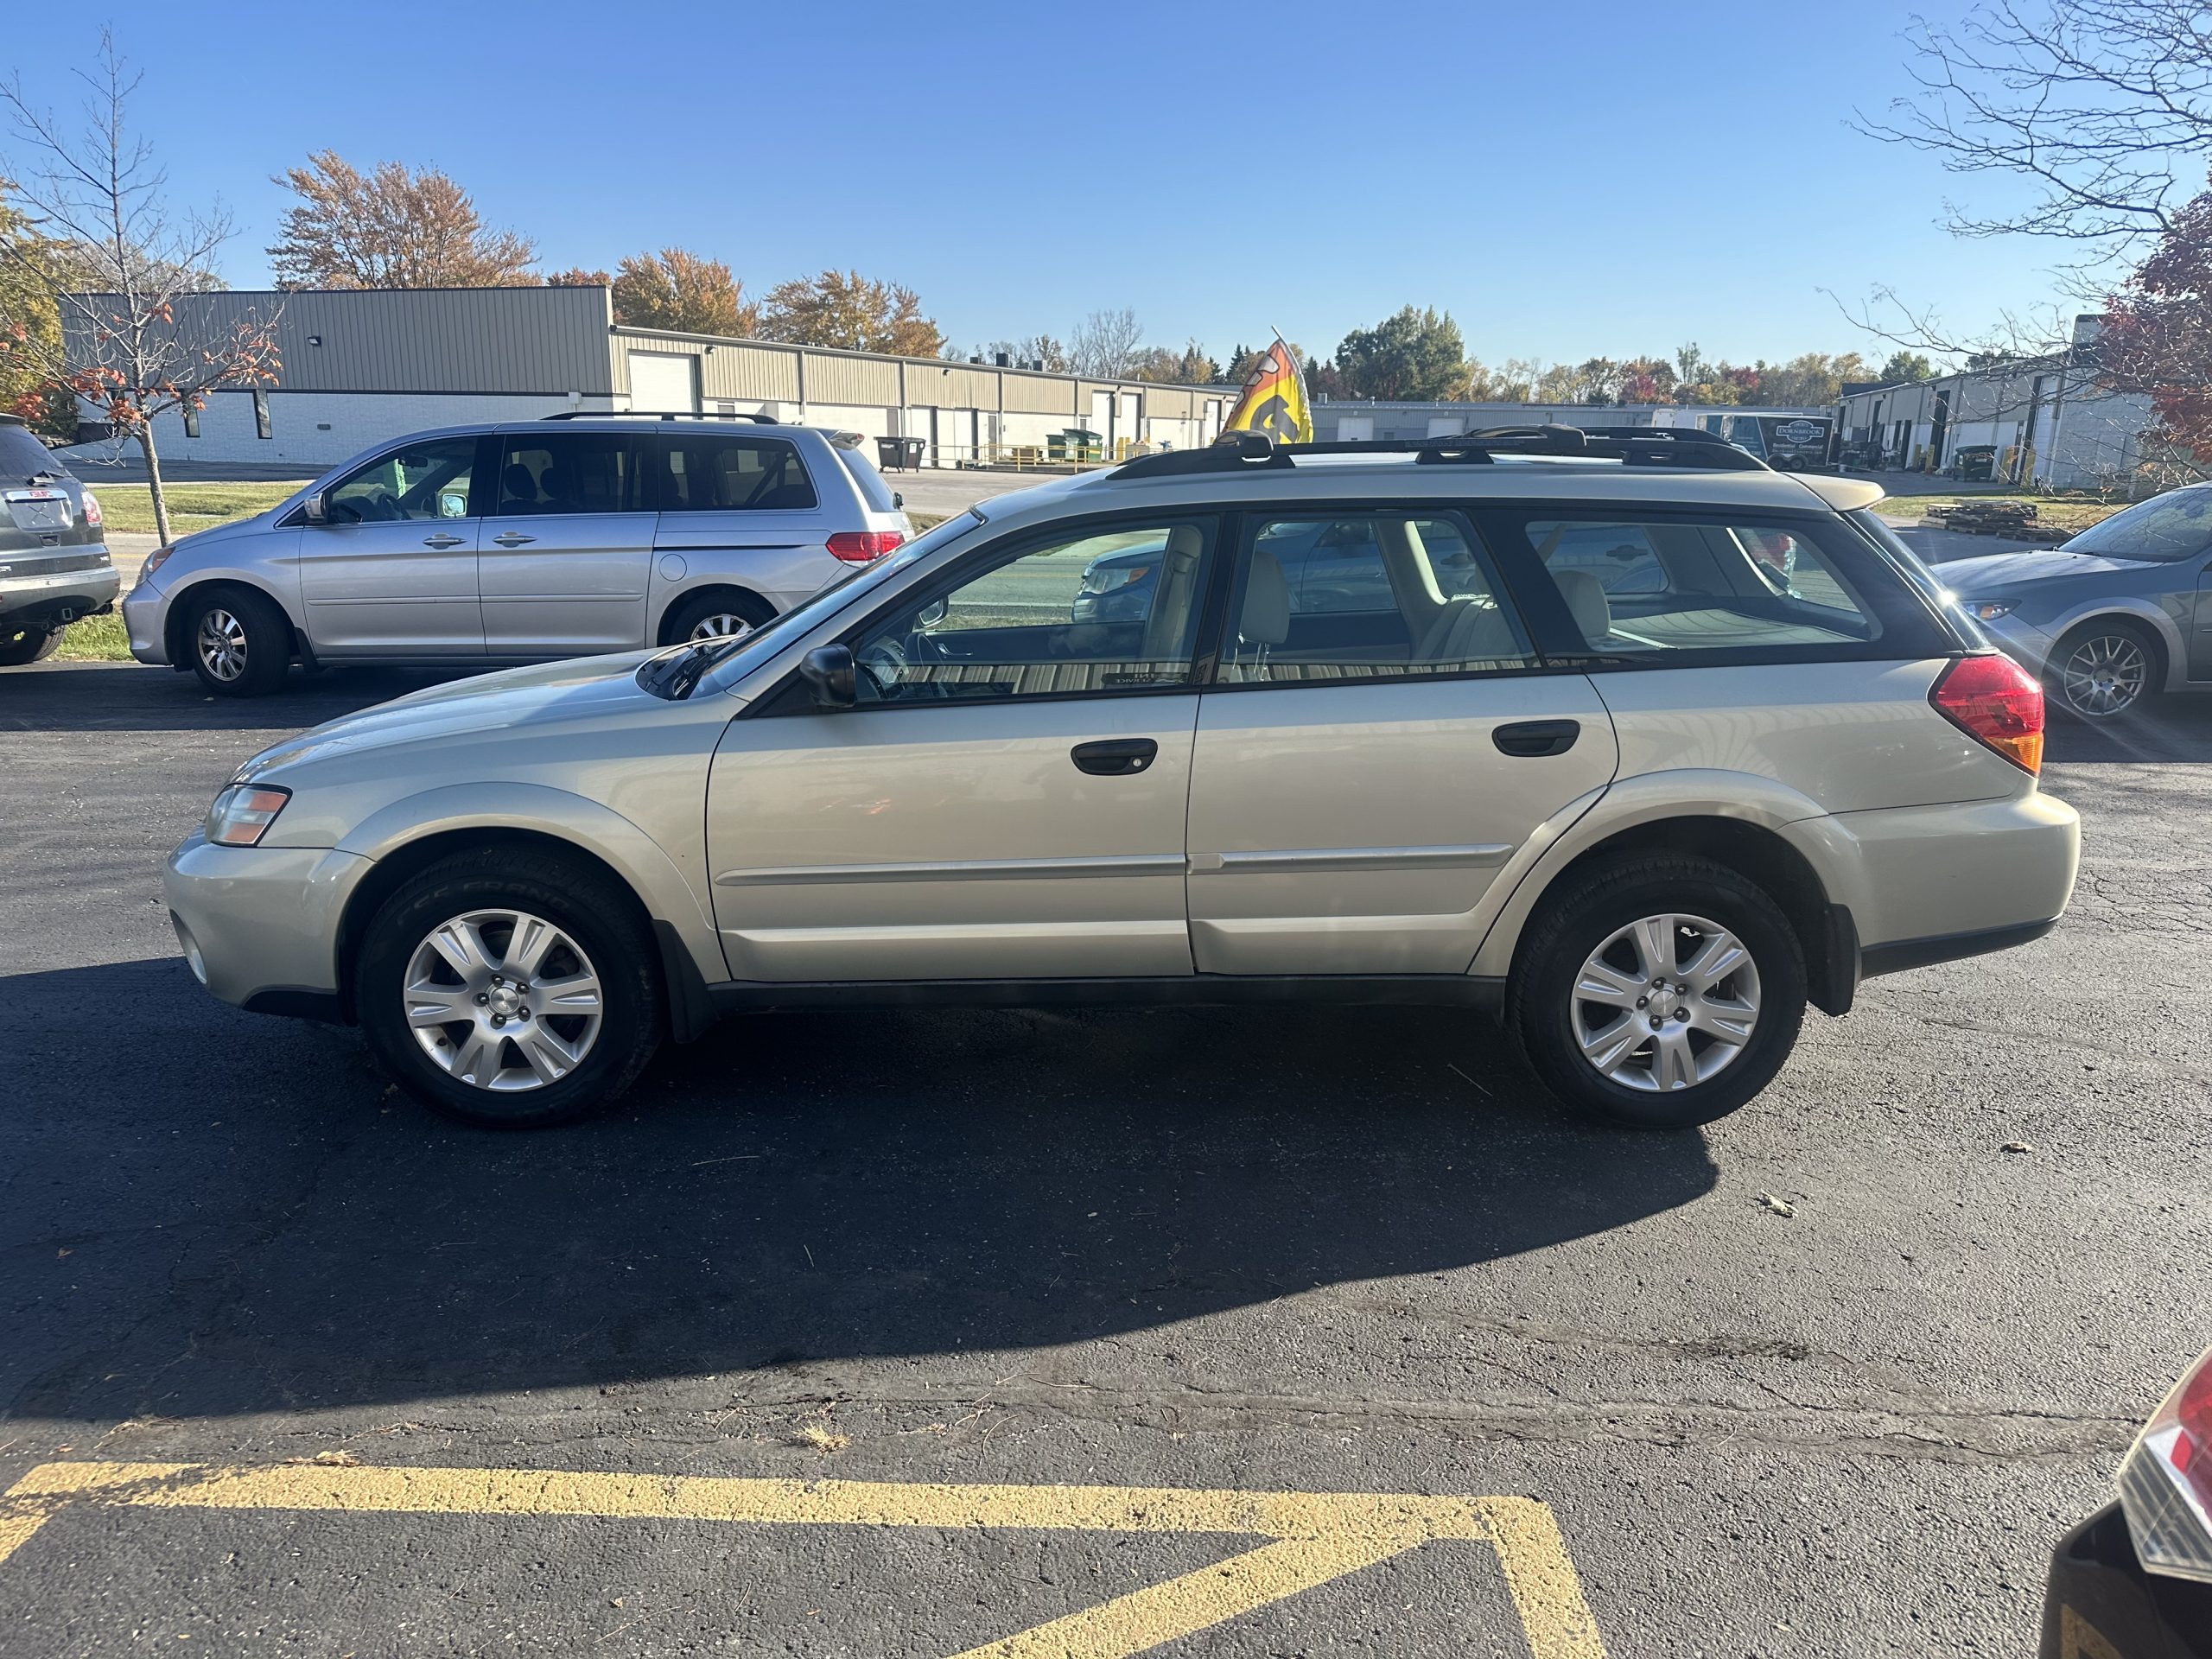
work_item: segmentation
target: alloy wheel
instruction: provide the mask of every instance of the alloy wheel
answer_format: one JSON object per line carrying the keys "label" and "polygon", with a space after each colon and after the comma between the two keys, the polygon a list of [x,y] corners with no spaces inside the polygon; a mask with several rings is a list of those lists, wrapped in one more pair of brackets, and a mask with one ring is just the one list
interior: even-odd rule
{"label": "alloy wheel", "polygon": [[733,613],[724,612],[703,617],[694,626],[688,637],[690,643],[731,637],[740,637],[752,631],[753,625],[745,619]]}
{"label": "alloy wheel", "polygon": [[402,991],[406,1021],[422,1050],[440,1070],[474,1087],[505,1094],[540,1089],[569,1076],[591,1052],[604,1024],[604,999],[596,969],[579,944],[556,925],[524,911],[498,909],[467,912],[440,924],[422,940],[409,960]]}
{"label": "alloy wheel", "polygon": [[244,626],[232,613],[219,607],[210,608],[200,620],[196,636],[196,648],[201,665],[213,679],[226,683],[237,681],[245,672],[247,662],[248,642]]}
{"label": "alloy wheel", "polygon": [[2072,710],[2090,719],[2107,718],[2126,711],[2141,697],[2148,682],[2148,655],[2135,638],[2114,632],[2085,639],[2067,656],[2060,670],[2061,693]]}
{"label": "alloy wheel", "polygon": [[1614,931],[1586,959],[1572,992],[1571,1027],[1583,1058],[1602,1076],[1621,1086],[1648,1092],[1675,1092],[1710,1081],[1739,1058],[1758,1022],[1761,984],[1750,950],[1731,931],[1700,916],[1672,914],[1643,918]]}

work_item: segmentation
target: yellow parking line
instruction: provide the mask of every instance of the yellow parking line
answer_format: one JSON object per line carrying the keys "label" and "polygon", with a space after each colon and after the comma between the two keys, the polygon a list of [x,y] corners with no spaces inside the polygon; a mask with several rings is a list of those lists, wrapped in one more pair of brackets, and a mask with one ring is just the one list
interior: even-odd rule
{"label": "yellow parking line", "polygon": [[573,1473],[568,1471],[302,1465],[257,1467],[86,1461],[39,1465],[0,1501],[0,1562],[3,1562],[54,1515],[72,1503],[146,1508],[656,1518],[760,1524],[1255,1535],[1272,1541],[1260,1548],[976,1649],[957,1659],[1123,1659],[1437,1541],[1486,1541],[1492,1548],[1535,1659],[1604,1659],[1604,1649],[1554,1519],[1535,1499],[1087,1486],[952,1484]]}

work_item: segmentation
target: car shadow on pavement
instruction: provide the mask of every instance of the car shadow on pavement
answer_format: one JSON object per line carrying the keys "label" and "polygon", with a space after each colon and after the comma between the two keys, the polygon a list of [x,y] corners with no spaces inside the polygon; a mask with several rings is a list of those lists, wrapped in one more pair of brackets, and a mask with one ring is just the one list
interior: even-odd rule
{"label": "car shadow on pavement", "polygon": [[131,663],[48,663],[32,668],[0,672],[0,731],[82,732],[102,731],[269,731],[287,734],[478,671],[353,668],[306,673],[295,670],[281,691],[261,698],[219,698],[207,692],[194,676]]}
{"label": "car shadow on pavement", "polygon": [[2163,765],[2212,763],[2212,696],[2189,694],[2162,696],[2137,711],[2095,725],[2054,711],[2046,727],[2045,761],[2055,766],[2120,762]]}
{"label": "car shadow on pavement", "polygon": [[244,1014],[212,1002],[176,961],[149,960],[0,978],[0,1049],[16,1057],[0,1114],[0,1249],[10,1341],[0,1344],[0,1402],[8,1416],[88,1422],[236,1414],[799,1367],[854,1358],[1040,1347],[1145,1329],[1342,1281],[1443,1271],[1601,1233],[1696,1199],[1716,1184],[1703,1137],[1610,1132],[1566,1117],[1473,1016],[1433,1009],[1341,1008],[750,1016],[659,1058],[614,1114],[563,1130],[511,1135],[450,1127],[385,1086],[354,1033]]}

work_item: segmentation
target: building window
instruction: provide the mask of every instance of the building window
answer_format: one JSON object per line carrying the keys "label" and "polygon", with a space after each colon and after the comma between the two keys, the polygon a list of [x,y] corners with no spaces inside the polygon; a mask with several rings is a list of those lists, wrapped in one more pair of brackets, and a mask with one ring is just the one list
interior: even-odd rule
{"label": "building window", "polygon": [[257,435],[261,440],[270,440],[273,435],[270,407],[266,392],[257,388],[251,394]]}
{"label": "building window", "polygon": [[182,416],[185,435],[190,439],[198,439],[200,435],[199,410],[188,403],[183,410]]}

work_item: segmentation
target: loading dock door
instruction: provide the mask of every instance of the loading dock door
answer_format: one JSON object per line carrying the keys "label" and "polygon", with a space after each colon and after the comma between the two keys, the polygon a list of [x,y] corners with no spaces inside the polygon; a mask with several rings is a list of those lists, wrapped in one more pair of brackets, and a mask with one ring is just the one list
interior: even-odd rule
{"label": "loading dock door", "polygon": [[630,407],[634,410],[668,413],[697,412],[699,406],[695,358],[689,354],[633,352],[627,353],[631,391]]}

